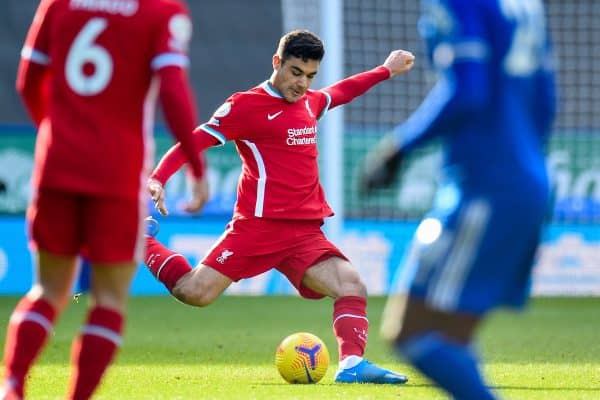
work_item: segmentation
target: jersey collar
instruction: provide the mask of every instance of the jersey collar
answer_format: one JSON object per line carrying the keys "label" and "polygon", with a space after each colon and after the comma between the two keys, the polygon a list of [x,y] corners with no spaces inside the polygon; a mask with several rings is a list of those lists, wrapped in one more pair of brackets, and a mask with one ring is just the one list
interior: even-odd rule
{"label": "jersey collar", "polygon": [[268,80],[265,80],[260,86],[263,90],[269,94],[270,96],[278,98],[283,98],[283,96],[272,86]]}

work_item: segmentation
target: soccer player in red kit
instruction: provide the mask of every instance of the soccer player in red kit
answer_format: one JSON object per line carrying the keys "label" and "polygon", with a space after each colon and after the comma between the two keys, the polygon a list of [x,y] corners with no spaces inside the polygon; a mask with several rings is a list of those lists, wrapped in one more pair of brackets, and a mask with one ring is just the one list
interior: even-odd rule
{"label": "soccer player in red kit", "polygon": [[52,331],[55,320],[67,304],[76,271],[76,259],[80,254],[92,263],[91,300],[86,320],[73,344],[71,356],[72,369],[67,399],[86,399],[91,396],[121,343],[125,308],[131,278],[144,253],[145,184],[153,162],[153,113],[159,96],[168,124],[186,152],[195,176],[202,182],[203,164],[193,146],[192,131],[195,125],[195,106],[185,68],[188,63],[187,49],[191,33],[191,24],[187,8],[177,0],[132,0],[110,1],[88,0],[41,0],[23,47],[16,85],[38,130],[33,177],[33,199],[27,211],[28,227],[37,270],[37,281],[17,305],[10,318],[4,352],[4,379],[0,393],[0,398],[23,398],[26,375]]}
{"label": "soccer player in red kit", "polygon": [[[408,379],[404,375],[381,368],[363,359],[368,329],[366,310],[366,289],[358,273],[341,251],[326,238],[321,229],[324,218],[333,215],[319,181],[317,158],[317,122],[330,109],[349,102],[378,83],[411,69],[414,57],[411,53],[401,50],[392,51],[382,66],[350,77],[322,90],[313,91],[309,89],[324,54],[323,44],[317,36],[307,31],[292,31],[281,38],[278,49],[272,60],[274,70],[269,80],[250,90],[233,94],[208,120],[194,131],[198,149],[221,144],[229,140],[234,141],[243,163],[233,218],[223,234],[197,268],[192,269],[184,257],[169,250],[152,237],[148,237],[146,264],[154,275],[182,302],[196,306],[206,306],[216,299],[232,282],[251,277],[275,268],[286,276],[303,297],[316,299],[328,296],[334,299],[333,329],[339,344],[339,368],[334,380],[345,383],[405,383]],[[175,145],[163,158],[147,184],[160,212],[165,214],[163,184],[185,162],[180,145]]]}

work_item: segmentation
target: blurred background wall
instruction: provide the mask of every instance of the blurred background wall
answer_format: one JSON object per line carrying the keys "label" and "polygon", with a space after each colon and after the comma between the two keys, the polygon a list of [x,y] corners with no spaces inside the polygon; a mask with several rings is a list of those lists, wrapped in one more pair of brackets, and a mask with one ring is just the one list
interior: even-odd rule
{"label": "blurred background wall", "polygon": [[[325,62],[340,62],[345,76],[379,65],[393,48],[405,48],[417,56],[415,68],[407,75],[378,86],[343,109],[343,158],[340,190],[343,232],[337,243],[355,263],[365,278],[372,294],[384,294],[403,257],[417,223],[429,207],[436,187],[440,154],[435,144],[422,149],[410,159],[396,184],[368,198],[360,197],[355,189],[356,169],[368,148],[382,135],[409,115],[421,101],[435,80],[426,63],[417,29],[419,2],[415,0],[345,0],[340,3],[341,33],[342,59],[332,59],[331,41],[327,40]],[[600,2],[593,0],[548,0],[547,4],[550,26],[556,50],[560,93],[559,112],[546,160],[555,186],[555,200],[549,214],[550,223],[536,264],[533,292],[537,295],[600,295],[600,41]],[[194,27],[190,72],[202,120],[206,119],[231,93],[251,87],[268,78],[271,71],[271,57],[282,33],[295,28],[308,28],[323,35],[336,16],[324,14],[326,0],[224,0],[218,1],[189,1]],[[37,3],[32,0],[4,0],[0,14],[0,293],[19,293],[27,290],[32,278],[23,215],[30,194],[28,184],[31,168],[34,131],[14,90],[14,82],[20,49]],[[167,185],[169,204],[173,216],[161,220],[161,239],[196,262],[218,236],[230,216],[239,172],[239,160],[232,145],[208,150],[211,199],[202,215],[188,216],[178,211],[188,192],[184,174],[176,174]],[[274,272],[232,287],[230,293],[292,293],[291,287]],[[162,288],[141,268],[134,284],[133,293],[164,293]],[[160,122],[157,128],[157,155],[161,155],[172,143]],[[321,171],[331,170],[332,151],[320,138]],[[330,84],[319,74],[315,88]],[[319,129],[321,136],[331,134],[327,129]],[[332,188],[326,188],[331,198]]]}

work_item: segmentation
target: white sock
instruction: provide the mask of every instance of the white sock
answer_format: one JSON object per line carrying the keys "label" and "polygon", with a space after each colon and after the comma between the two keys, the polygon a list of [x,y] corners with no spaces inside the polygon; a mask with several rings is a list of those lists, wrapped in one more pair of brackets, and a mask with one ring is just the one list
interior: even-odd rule
{"label": "white sock", "polygon": [[339,369],[342,370],[354,367],[355,366],[360,363],[363,359],[364,358],[359,356],[353,355],[352,355],[345,358],[339,362]]}

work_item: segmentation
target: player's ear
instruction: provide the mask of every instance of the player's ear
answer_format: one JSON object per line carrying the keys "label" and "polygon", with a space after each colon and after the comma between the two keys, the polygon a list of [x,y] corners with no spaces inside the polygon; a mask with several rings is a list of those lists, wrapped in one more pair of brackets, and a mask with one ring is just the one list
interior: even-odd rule
{"label": "player's ear", "polygon": [[273,68],[275,71],[279,70],[279,69],[281,65],[281,58],[278,54],[274,54],[272,58],[272,62]]}

